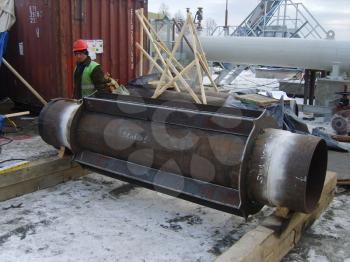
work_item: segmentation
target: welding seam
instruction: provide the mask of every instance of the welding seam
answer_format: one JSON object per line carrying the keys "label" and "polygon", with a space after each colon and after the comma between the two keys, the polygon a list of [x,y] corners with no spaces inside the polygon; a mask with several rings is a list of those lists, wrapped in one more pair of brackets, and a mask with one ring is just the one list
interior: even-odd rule
{"label": "welding seam", "polygon": [[66,147],[67,148],[71,149],[70,140],[70,129],[74,116],[78,109],[79,109],[80,105],[74,104],[69,104],[71,105],[67,106],[61,114],[60,125],[59,124],[60,130],[60,138],[62,145]]}

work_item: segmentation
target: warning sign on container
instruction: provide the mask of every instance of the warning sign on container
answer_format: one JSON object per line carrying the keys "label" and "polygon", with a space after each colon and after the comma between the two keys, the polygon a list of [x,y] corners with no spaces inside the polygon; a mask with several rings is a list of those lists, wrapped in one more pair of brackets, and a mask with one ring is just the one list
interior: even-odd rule
{"label": "warning sign on container", "polygon": [[86,41],[88,45],[88,49],[90,57],[94,60],[96,59],[96,54],[102,54],[104,50],[104,45],[103,40],[84,40]]}

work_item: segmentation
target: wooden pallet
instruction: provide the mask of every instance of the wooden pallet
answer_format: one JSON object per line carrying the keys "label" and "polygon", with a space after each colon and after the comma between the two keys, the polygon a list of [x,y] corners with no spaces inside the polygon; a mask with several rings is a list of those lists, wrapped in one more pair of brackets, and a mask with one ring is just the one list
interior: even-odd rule
{"label": "wooden pallet", "polygon": [[4,201],[16,197],[54,186],[61,183],[74,179],[76,179],[86,174],[86,171],[82,169],[79,165],[73,163],[70,157],[55,157],[41,160],[32,163],[28,166],[17,170],[8,172],[0,175],[0,201]]}
{"label": "wooden pallet", "polygon": [[266,221],[255,229],[247,233],[234,245],[227,251],[216,259],[217,262],[227,262],[231,261],[244,262],[264,262],[279,261],[291,251],[301,239],[303,232],[322,214],[332,201],[337,183],[337,178],[336,173],[328,172],[326,179],[325,184],[319,204],[316,210],[312,214],[294,213],[290,213],[285,209],[277,209],[275,213],[267,218]]}

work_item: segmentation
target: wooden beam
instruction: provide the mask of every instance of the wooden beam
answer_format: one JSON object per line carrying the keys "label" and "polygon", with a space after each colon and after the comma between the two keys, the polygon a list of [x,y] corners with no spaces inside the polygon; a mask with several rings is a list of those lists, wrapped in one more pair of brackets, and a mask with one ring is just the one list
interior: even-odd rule
{"label": "wooden beam", "polygon": [[[216,91],[217,92],[219,92],[219,90],[214,80],[213,79],[209,69],[209,64],[208,66],[207,60],[205,56],[205,53],[200,42],[198,36],[197,39],[198,43],[199,41],[200,47],[203,53],[200,57],[200,62],[202,67],[204,71],[208,77],[212,85]],[[194,55],[194,49],[192,45],[186,36],[184,34],[184,39],[187,44],[193,53]],[[181,26],[177,23],[175,19],[173,19],[175,25],[181,32]]]}
{"label": "wooden beam", "polygon": [[[196,45],[197,52],[199,52],[199,56],[198,54],[197,56],[200,62],[202,68],[208,77],[212,85],[216,91],[217,92],[219,92],[219,90],[214,80],[213,79],[209,69],[209,66],[206,57],[197,33],[195,33],[194,36],[193,42],[196,43],[197,47]],[[193,22],[191,23],[192,29],[193,31],[196,32],[196,29],[194,24]]]}
{"label": "wooden beam", "polygon": [[150,32],[145,23],[142,16],[140,14],[138,9],[136,12],[136,14],[142,26],[148,37],[150,41],[154,47],[156,52],[164,67],[166,66],[165,60],[164,60],[160,51],[158,47],[155,43],[156,41]]}
{"label": "wooden beam", "polygon": [[184,67],[183,66],[175,57],[176,56],[172,56],[170,51],[168,51],[168,50],[161,42],[157,42],[158,45],[160,49],[162,49],[166,55],[168,55],[169,58],[171,58],[172,62],[175,62],[176,66],[181,69],[182,71]]}
{"label": "wooden beam", "polygon": [[175,74],[175,75],[179,77],[179,79],[183,85],[187,90],[197,104],[202,104],[201,100],[198,97],[183,77],[174,66],[170,63],[169,65],[171,69]]}
{"label": "wooden beam", "polygon": [[244,262],[248,262],[252,261],[257,262],[275,262],[279,261],[293,249],[300,240],[304,231],[325,211],[334,197],[337,181],[337,177],[335,173],[330,172],[327,174],[324,187],[318,207],[311,214],[297,213],[293,213],[288,220],[279,218],[274,214],[268,217],[269,219],[277,221],[282,228],[287,221],[287,226],[283,228],[283,232],[279,232],[275,229],[270,228],[266,226],[259,226],[255,229],[245,234],[238,242],[222,255],[217,258],[215,262],[227,262],[231,261]]}
{"label": "wooden beam", "polygon": [[[181,69],[179,70],[183,70],[184,67],[178,61],[174,56],[171,56],[171,52],[166,45],[158,36],[156,31],[148,20],[145,16],[143,16],[144,22],[148,27],[151,33],[153,34],[157,41],[155,42],[158,46],[161,49],[168,55],[173,62],[175,62],[177,67]],[[157,60],[159,58],[158,54],[157,54],[155,59]],[[151,71],[149,72],[151,73],[153,71]],[[153,70],[153,68],[150,69],[150,71],[151,69]]]}
{"label": "wooden beam", "polygon": [[213,79],[211,74],[209,68],[206,68],[205,65],[204,59],[206,62],[206,58],[205,60],[201,55],[199,58],[203,69],[208,77],[210,81],[216,92],[219,92],[219,90],[214,80]]}
{"label": "wooden beam", "polygon": [[199,88],[200,86],[202,100],[203,104],[207,104],[207,101],[204,87],[203,83],[203,79],[202,70],[198,57],[198,45],[196,35],[197,33],[194,25],[192,20],[191,18],[190,24],[193,42],[194,58],[195,58],[197,74],[199,83]]}
{"label": "wooden beam", "polygon": [[[184,69],[182,65],[181,66],[182,73],[179,73],[175,66],[172,63],[173,60],[176,60],[176,64],[180,63],[175,59],[175,55],[187,30],[190,25],[192,19],[190,14],[188,14],[187,18],[183,27],[182,28],[180,33],[174,45],[174,47],[171,53],[165,51],[168,56],[167,60],[166,61],[169,69],[170,68],[175,73],[177,77],[184,86],[184,88],[188,91],[195,101],[197,103],[202,103],[185,80],[184,79],[182,75],[183,74],[187,72],[182,69]],[[157,98],[158,97],[170,86],[169,83],[164,86],[163,83],[164,78],[162,75],[161,80],[160,80],[153,96],[153,98]],[[176,85],[176,81],[171,80],[170,83]],[[162,47],[161,43],[160,45],[160,49]]]}
{"label": "wooden beam", "polygon": [[[201,44],[197,35],[197,41],[199,42],[202,53],[199,57],[199,59],[201,66],[205,73],[208,77],[210,81],[216,92],[219,92],[219,90],[214,80],[213,79],[209,69],[209,65],[208,65],[206,57]],[[186,35],[184,35],[184,39],[187,44],[193,53],[194,54],[195,54],[194,49],[192,45]],[[174,20],[175,26],[179,29],[177,30],[181,30],[181,26]]]}
{"label": "wooden beam", "polygon": [[[167,65],[156,43],[156,41],[147,27],[145,23],[144,19],[140,14],[139,10],[138,9],[135,13],[139,20],[150,41],[155,49],[158,56],[162,63],[165,68],[167,67]],[[169,70],[165,70],[165,72],[172,80],[172,76],[170,71]],[[180,92],[180,91],[179,87],[175,84],[175,87],[176,91]]]}
{"label": "wooden beam", "polygon": [[153,65],[160,73],[163,73],[164,71],[162,67],[160,66],[159,65],[148,53],[139,43],[136,43],[137,48],[141,49],[140,50]]}
{"label": "wooden beam", "polygon": [[[187,44],[193,53],[194,53],[194,51],[192,45],[188,39],[186,35],[184,35],[184,39]],[[175,19],[173,19],[173,21],[178,30],[181,31],[182,29],[180,25],[179,25]]]}
{"label": "wooden beam", "polygon": [[[167,63],[163,73],[161,76],[161,77],[158,83],[154,94],[158,93],[162,86],[165,82],[167,72],[169,72],[171,75],[171,71],[169,70],[170,66],[169,63]],[[173,80],[173,79],[174,78],[170,79]]]}
{"label": "wooden beam", "polygon": [[45,106],[47,105],[47,101],[29,84],[12,66],[3,58],[3,62],[6,67],[17,77],[30,92]]}
{"label": "wooden beam", "polygon": [[[173,80],[173,75],[172,77],[170,70],[164,71],[162,67],[158,65],[158,63],[148,54],[146,50],[143,49],[139,43],[136,43],[137,48],[139,48],[143,54],[144,54],[154,67],[156,67],[158,71],[162,74],[166,74],[167,76],[174,85],[175,89],[179,92],[180,89],[179,88],[176,84],[175,81],[171,81]],[[159,81],[158,84],[160,83]]]}
{"label": "wooden beam", "polygon": [[167,89],[171,87],[174,82],[179,80],[180,78],[180,76],[182,76],[188,72],[188,71],[192,69],[195,64],[195,61],[192,61],[189,65],[184,68],[183,71],[180,72],[178,76],[177,74],[169,83],[168,82],[165,86],[161,87],[159,91],[157,92],[155,92],[154,96],[152,98],[156,99],[157,98],[163,94]]}
{"label": "wooden beam", "polygon": [[21,116],[30,115],[30,112],[28,111],[24,111],[26,112],[13,113],[4,115],[5,118],[10,118],[17,117]]}
{"label": "wooden beam", "polygon": [[72,162],[70,157],[58,158],[60,157],[55,157],[37,161],[21,169],[5,173],[0,175],[0,201],[3,201],[39,190],[57,185],[57,184],[65,182],[69,180],[78,178],[87,174],[85,170],[78,165]]}
{"label": "wooden beam", "polygon": [[187,28],[191,21],[191,15],[189,14],[181,31],[176,42],[175,41],[174,47],[169,57],[170,61],[171,60],[174,58],[177,51],[181,44],[183,38],[185,34],[188,29]]}

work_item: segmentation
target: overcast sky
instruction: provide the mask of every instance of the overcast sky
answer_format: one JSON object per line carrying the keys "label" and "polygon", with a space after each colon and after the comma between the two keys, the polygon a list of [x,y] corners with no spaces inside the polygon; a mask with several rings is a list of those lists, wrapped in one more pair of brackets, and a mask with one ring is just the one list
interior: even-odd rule
{"label": "overcast sky", "polygon": [[[350,0],[296,0],[293,2],[302,2],[320,22],[327,30],[333,29],[336,33],[336,38],[339,40],[350,40]],[[172,15],[176,13],[179,9],[185,14],[186,7],[191,7],[193,14],[199,6],[204,7],[205,17],[210,17],[216,20],[217,24],[222,25],[224,24],[224,13],[226,0],[171,0],[173,1],[165,0],[149,0],[149,10],[157,13],[162,2],[169,6],[169,10]],[[257,0],[229,0],[229,9],[230,13],[229,22],[230,25],[238,25],[253,9],[259,1]]]}

